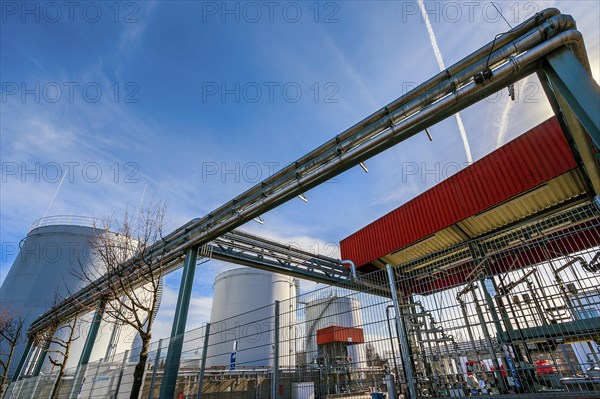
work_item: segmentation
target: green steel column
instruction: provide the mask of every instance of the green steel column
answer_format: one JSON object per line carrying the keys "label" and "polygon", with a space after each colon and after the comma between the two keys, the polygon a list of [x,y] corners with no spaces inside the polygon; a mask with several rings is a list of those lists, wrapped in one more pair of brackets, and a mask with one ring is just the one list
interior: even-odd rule
{"label": "green steel column", "polygon": [[600,148],[600,88],[592,76],[568,49],[564,48],[551,53],[546,58],[548,64],[544,66],[544,70],[554,86],[564,98],[574,114],[585,129],[591,140],[597,148]]}
{"label": "green steel column", "polygon": [[197,259],[198,247],[193,247],[188,250],[185,257],[183,271],[178,298],[167,355],[165,363],[164,374],[160,392],[160,399],[172,399],[174,395],[180,362],[183,342],[183,334],[185,330],[195,270]]}
{"label": "green steel column", "polygon": [[17,381],[21,373],[27,359],[29,355],[31,349],[33,345],[33,339],[29,338],[27,345],[22,355],[15,371],[12,378],[12,382],[13,382]]}
{"label": "green steel column", "polygon": [[598,165],[597,151],[600,147],[600,87],[592,77],[590,73],[575,57],[568,49],[562,48],[548,55],[539,73],[544,90],[555,112],[559,117],[560,124],[575,151],[577,161],[581,164],[586,182],[590,183],[596,196],[600,193],[600,169]]}
{"label": "green steel column", "polygon": [[38,358],[36,361],[36,364],[32,374],[33,377],[37,377],[39,374],[41,370],[47,354],[47,352],[50,346],[52,340],[52,336],[49,336],[46,340]]}
{"label": "green steel column", "polygon": [[99,306],[95,313],[89,329],[85,344],[80,358],[79,365],[84,365],[88,364],[97,336],[102,319],[105,309],[106,304],[106,300],[102,299],[99,304]]}

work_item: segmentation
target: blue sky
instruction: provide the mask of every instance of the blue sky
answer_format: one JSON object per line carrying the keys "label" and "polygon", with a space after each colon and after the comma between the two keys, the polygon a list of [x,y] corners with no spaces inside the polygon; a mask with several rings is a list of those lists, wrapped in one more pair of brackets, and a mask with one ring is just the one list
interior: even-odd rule
{"label": "blue sky", "polygon": [[[2,245],[0,280],[6,275],[15,257],[9,248],[23,238],[32,222],[45,215],[82,215],[100,217],[138,206],[143,195],[154,194],[169,201],[169,230],[211,210],[440,71],[418,2],[190,2],[82,2],[72,9],[62,3],[2,2],[0,36],[1,109],[0,113],[2,177],[0,229]],[[368,175],[357,167],[306,194],[310,202],[292,201],[262,216],[266,224],[249,223],[243,229],[338,257],[338,241],[432,186],[468,162],[455,118],[450,118],[431,128],[432,144],[422,134],[367,161]],[[460,113],[475,161],[550,116],[550,109],[535,76],[517,84],[518,100],[511,104],[505,91]],[[489,2],[424,2],[446,66],[452,64],[509,28]],[[574,16],[584,36],[595,79],[600,77],[599,2],[502,2],[496,3],[512,26],[550,5]],[[231,265],[211,261],[198,268],[188,329],[208,321],[214,276]],[[154,338],[168,335],[180,274],[175,272],[167,278],[167,287]],[[67,174],[57,193],[61,176]],[[304,291],[316,286],[306,283]]]}

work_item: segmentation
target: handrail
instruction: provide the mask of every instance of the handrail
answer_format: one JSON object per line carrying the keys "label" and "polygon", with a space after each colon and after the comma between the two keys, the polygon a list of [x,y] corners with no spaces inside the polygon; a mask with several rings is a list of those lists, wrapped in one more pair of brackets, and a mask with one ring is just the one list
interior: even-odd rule
{"label": "handrail", "polygon": [[44,217],[34,221],[30,228],[29,227],[28,233],[37,228],[41,227],[61,225],[71,226],[90,227],[94,228],[98,227],[102,227],[98,219],[90,217],[85,216],[71,215],[54,215],[52,216]]}

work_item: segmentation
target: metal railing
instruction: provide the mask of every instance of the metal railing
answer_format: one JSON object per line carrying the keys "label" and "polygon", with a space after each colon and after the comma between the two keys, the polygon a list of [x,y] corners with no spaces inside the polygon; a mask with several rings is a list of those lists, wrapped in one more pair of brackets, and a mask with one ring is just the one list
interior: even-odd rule
{"label": "metal railing", "polygon": [[28,233],[37,228],[41,227],[61,225],[74,226],[89,227],[96,228],[104,228],[100,220],[95,218],[83,216],[71,215],[54,215],[52,216],[44,217],[37,220],[32,224],[28,231]]}

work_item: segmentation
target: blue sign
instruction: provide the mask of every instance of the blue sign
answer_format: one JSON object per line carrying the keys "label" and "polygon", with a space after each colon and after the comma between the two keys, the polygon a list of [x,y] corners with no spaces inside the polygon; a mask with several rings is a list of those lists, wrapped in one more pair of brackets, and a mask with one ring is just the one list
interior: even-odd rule
{"label": "blue sign", "polygon": [[235,370],[236,366],[236,359],[237,353],[235,352],[231,352],[230,361],[230,365],[229,370]]}

